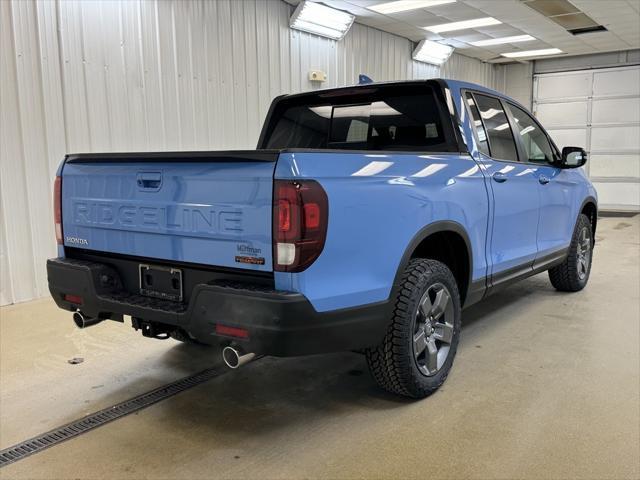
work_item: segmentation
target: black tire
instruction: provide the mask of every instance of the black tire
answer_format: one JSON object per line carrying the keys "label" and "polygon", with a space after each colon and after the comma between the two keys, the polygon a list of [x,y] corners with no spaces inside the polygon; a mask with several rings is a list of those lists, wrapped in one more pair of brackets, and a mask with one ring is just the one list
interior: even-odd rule
{"label": "black tire", "polygon": [[590,274],[594,241],[591,222],[586,215],[580,213],[572,238],[567,257],[562,263],[550,269],[548,273],[552,285],[559,291],[572,292],[576,292],[582,290],[587,284]]}
{"label": "black tire", "polygon": [[[413,398],[423,398],[435,392],[445,381],[453,363],[459,340],[461,324],[461,310],[459,294],[455,279],[447,266],[437,260],[423,259],[412,259],[404,272],[396,299],[391,322],[385,337],[380,345],[366,350],[367,363],[373,377],[380,387],[392,393]],[[447,305],[446,313],[437,317],[437,313],[427,319],[423,313],[426,303],[426,299],[419,311],[421,301],[430,295],[433,301],[429,300],[428,307],[435,307],[445,295],[439,293],[442,289],[448,292],[451,302]],[[438,365],[442,362],[438,356],[443,346],[448,348],[441,365],[427,375],[427,357],[432,343],[440,346],[436,354]],[[423,361],[413,353],[420,347],[414,346],[414,339],[422,334],[427,339]],[[443,338],[445,326],[450,343],[434,340],[438,335]],[[436,334],[432,328],[426,337],[428,324],[440,326]],[[434,317],[444,319],[441,323],[435,322]]]}

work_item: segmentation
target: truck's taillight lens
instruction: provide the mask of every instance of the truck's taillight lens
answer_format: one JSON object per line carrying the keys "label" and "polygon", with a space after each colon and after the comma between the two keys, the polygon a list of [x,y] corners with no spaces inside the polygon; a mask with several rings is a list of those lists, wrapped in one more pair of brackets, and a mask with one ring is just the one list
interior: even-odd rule
{"label": "truck's taillight lens", "polygon": [[61,199],[61,191],[62,181],[60,176],[56,176],[54,184],[53,194],[54,216],[55,231],[57,244],[62,245],[63,243],[62,222]]}
{"label": "truck's taillight lens", "polygon": [[328,203],[326,193],[317,181],[310,180],[275,180],[274,187],[273,238],[274,246],[273,259],[275,271],[299,272],[311,265],[320,254],[324,246],[326,236],[328,219]]}

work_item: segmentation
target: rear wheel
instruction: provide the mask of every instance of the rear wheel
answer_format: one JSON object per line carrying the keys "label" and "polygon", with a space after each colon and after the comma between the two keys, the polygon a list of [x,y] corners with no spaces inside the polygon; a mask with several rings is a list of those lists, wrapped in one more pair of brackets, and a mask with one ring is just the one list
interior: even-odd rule
{"label": "rear wheel", "polygon": [[559,291],[575,292],[583,289],[586,285],[589,279],[592,261],[593,243],[592,227],[589,218],[582,213],[579,217],[572,239],[567,257],[564,262],[549,270],[549,277],[552,284]]}
{"label": "rear wheel", "polygon": [[380,386],[391,393],[416,398],[423,398],[437,390],[446,379],[453,363],[459,339],[461,320],[461,311],[459,295],[456,282],[450,270],[442,262],[426,259],[412,259],[405,271],[395,304],[392,321],[385,337],[380,345],[366,350],[367,361],[373,377]]}

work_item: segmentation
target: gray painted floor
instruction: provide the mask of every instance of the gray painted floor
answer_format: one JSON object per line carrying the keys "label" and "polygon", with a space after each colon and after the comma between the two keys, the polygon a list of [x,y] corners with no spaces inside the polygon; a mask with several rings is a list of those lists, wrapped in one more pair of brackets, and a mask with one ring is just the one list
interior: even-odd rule
{"label": "gray painted floor", "polygon": [[[350,353],[295,359],[262,359],[125,418],[0,470],[0,478],[500,478],[640,478],[640,240],[640,222],[637,218],[603,218],[599,225],[594,265],[589,287],[576,295],[554,292],[545,274],[531,278],[464,312],[462,338],[453,371],[442,390],[424,401],[410,402],[385,394],[374,387],[362,356]],[[43,300],[0,309],[0,449],[101,408],[219,363],[216,350],[145,339],[125,325],[110,322],[82,331],[74,328],[69,314],[56,309],[51,301]],[[66,360],[81,356],[84,362],[73,366]]]}

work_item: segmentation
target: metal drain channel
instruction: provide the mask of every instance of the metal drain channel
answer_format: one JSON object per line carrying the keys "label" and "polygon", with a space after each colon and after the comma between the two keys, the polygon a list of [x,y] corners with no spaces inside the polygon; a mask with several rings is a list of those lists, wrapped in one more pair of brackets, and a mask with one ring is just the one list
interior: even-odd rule
{"label": "metal drain channel", "polygon": [[0,451],[0,468],[51,447],[115,420],[145,408],[167,398],[221,375],[220,370],[216,369],[207,369],[133,398],[91,414],[50,431]]}

